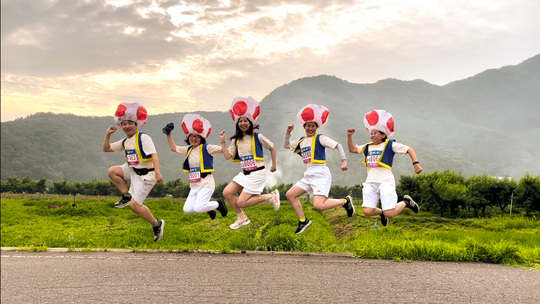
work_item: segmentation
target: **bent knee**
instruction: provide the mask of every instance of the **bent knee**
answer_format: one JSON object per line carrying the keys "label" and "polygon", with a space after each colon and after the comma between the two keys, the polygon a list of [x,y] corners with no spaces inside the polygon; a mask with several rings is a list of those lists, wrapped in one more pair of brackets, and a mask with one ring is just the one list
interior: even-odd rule
{"label": "bent knee", "polygon": [[291,191],[290,190],[286,192],[286,196],[285,194],[287,200],[290,201],[296,198],[295,194],[291,193]]}
{"label": "bent knee", "polygon": [[122,168],[119,166],[113,166],[109,168],[108,171],[109,176],[114,175],[122,176],[122,178],[124,174]]}
{"label": "bent knee", "polygon": [[324,210],[323,209],[324,204],[314,204],[314,209],[320,211]]}
{"label": "bent knee", "polygon": [[364,206],[363,211],[364,215],[368,217],[374,216],[378,215],[375,208],[365,207]]}

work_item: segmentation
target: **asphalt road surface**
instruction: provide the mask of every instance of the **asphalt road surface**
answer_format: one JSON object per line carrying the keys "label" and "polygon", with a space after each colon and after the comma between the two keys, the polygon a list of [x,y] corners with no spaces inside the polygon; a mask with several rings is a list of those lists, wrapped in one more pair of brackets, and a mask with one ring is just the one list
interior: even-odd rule
{"label": "asphalt road surface", "polygon": [[339,255],[317,255],[311,256],[295,254],[249,253],[239,254],[183,253],[83,252],[51,251],[42,252],[2,251],[1,260],[1,304],[18,303],[446,303],[540,303],[540,271],[491,264],[471,263],[415,262],[355,259]]}

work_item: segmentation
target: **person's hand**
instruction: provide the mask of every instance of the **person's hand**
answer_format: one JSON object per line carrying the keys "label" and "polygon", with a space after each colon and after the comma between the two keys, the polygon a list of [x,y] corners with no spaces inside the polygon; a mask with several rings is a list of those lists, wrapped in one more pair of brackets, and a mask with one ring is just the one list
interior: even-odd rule
{"label": "person's hand", "polygon": [[170,122],[172,123],[169,123],[162,129],[163,133],[167,135],[171,135],[171,132],[174,128],[174,123]]}
{"label": "person's hand", "polygon": [[352,136],[355,132],[355,129],[354,128],[351,128],[347,129],[347,134],[348,136]]}
{"label": "person's hand", "polygon": [[277,169],[275,165],[272,165],[270,169],[270,172],[275,172]]}
{"label": "person's hand", "polygon": [[341,166],[341,170],[343,171],[347,171],[348,167],[347,160],[343,160]]}
{"label": "person's hand", "polygon": [[294,129],[294,125],[292,124],[287,126],[286,134],[289,135],[290,135],[293,129]]}
{"label": "person's hand", "polygon": [[418,163],[414,165],[414,169],[416,174],[420,174],[422,171],[422,167],[421,169],[420,163],[419,165]]}
{"label": "person's hand", "polygon": [[161,172],[156,170],[156,175],[155,173],[156,181],[157,182],[161,182],[163,181],[163,177],[161,173]]}
{"label": "person's hand", "polygon": [[226,131],[224,130],[220,132],[219,135],[221,142],[225,142]]}
{"label": "person's hand", "polygon": [[117,127],[113,126],[110,126],[107,130],[107,132],[106,130],[107,135],[111,135],[113,133],[117,130]]}

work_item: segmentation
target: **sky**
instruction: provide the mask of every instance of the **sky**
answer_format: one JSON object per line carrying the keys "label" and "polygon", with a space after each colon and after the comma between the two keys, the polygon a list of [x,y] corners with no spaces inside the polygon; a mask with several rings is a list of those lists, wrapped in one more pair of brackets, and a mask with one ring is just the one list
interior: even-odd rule
{"label": "sky", "polygon": [[234,96],[251,96],[260,101],[275,89],[300,78],[321,75],[332,75],[353,83],[372,83],[389,78],[404,80],[421,79],[436,85],[443,85],[475,75],[489,69],[518,64],[540,53],[540,0],[308,0],[286,1],[268,0],[148,1],[126,0],[1,0],[1,122],[10,121],[39,112],[68,113],[84,116],[113,116],[118,103],[139,102],[147,108],[149,114],[201,111],[228,111]]}

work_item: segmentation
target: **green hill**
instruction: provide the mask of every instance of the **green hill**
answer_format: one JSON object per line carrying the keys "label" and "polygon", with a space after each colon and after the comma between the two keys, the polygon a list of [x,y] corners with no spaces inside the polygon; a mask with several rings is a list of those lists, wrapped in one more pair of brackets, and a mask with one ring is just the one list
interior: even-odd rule
{"label": "green hill", "polygon": [[[540,111],[540,54],[520,64],[486,71],[472,77],[441,86],[433,85],[421,80],[407,81],[388,79],[371,84],[356,84],[331,76],[323,75],[299,79],[277,88],[261,101],[260,132],[274,142],[278,152],[278,172],[269,174],[269,183],[293,183],[302,177],[304,168],[298,157],[282,147],[287,124],[295,124],[292,138],[303,136],[303,130],[295,118],[298,110],[308,103],[323,104],[330,109],[329,123],[318,132],[333,138],[346,147],[346,128],[353,127],[357,129],[354,139],[356,144],[368,143],[369,137],[363,126],[363,115],[371,109],[386,109],[392,113],[396,122],[395,140],[414,147],[425,173],[448,168],[469,175],[486,173],[493,176],[509,176],[520,179],[525,173],[540,175],[540,169],[536,161],[540,158],[540,125],[538,115]],[[112,117],[85,117],[66,114],[39,113],[25,118],[1,123],[1,179],[13,176],[37,179],[89,181],[93,179],[107,180],[107,167],[124,162],[123,154],[104,153],[101,148],[105,130],[114,123]],[[178,145],[183,145],[185,136],[179,127],[184,113],[152,115],[152,109],[148,109],[150,114],[148,122],[141,130],[152,136],[157,147],[165,180],[186,179],[186,175],[180,172],[181,156],[169,149],[161,129],[167,122],[174,122],[178,127],[172,135]],[[334,183],[349,185],[360,184],[365,178],[365,171],[358,155],[348,154],[350,170],[345,172],[340,171],[337,151],[328,151],[329,166],[333,174]],[[228,112],[197,112],[211,121],[213,130],[207,142],[217,144],[219,131],[226,130],[229,136],[235,131]],[[215,162],[218,169],[215,176],[218,183],[230,181],[240,170],[237,165],[218,157]],[[394,171],[397,176],[414,174],[408,156],[396,156]],[[121,139],[123,134],[120,129],[113,136],[113,140]]]}

